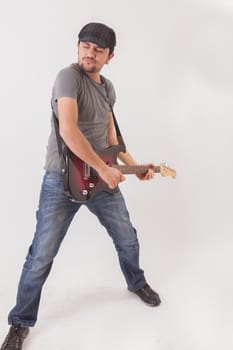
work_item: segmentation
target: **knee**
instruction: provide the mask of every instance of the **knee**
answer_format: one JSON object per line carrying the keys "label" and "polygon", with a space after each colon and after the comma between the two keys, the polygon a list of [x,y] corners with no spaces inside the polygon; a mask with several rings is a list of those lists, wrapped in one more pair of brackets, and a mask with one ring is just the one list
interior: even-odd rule
{"label": "knee", "polygon": [[126,253],[128,254],[129,252],[134,254],[139,252],[139,243],[137,237],[135,236],[134,238],[130,239],[124,239],[116,243],[116,249],[121,253]]}
{"label": "knee", "polygon": [[30,246],[29,251],[24,264],[24,269],[28,271],[36,273],[40,275],[45,273],[50,270],[51,266],[53,262],[53,257],[51,256],[49,256],[43,252],[41,252],[34,254],[33,253],[32,246],[31,248]]}

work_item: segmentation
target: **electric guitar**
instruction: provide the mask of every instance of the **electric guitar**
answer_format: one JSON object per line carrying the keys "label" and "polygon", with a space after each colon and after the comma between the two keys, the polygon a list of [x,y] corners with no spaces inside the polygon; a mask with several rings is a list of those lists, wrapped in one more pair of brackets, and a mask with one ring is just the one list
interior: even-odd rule
{"label": "electric guitar", "polygon": [[[97,172],[73,153],[69,149],[69,156],[66,157],[63,171],[65,178],[65,192],[75,201],[84,203],[101,191],[106,191],[112,193],[116,192],[118,188],[110,189],[106,183],[99,177]],[[121,165],[117,164],[117,154],[122,151],[122,145],[116,145],[96,152],[106,164],[119,170],[124,174],[141,174],[145,173],[151,168],[155,173],[159,173],[163,176],[171,176],[174,180],[176,176],[176,171],[170,168],[165,164],[160,164],[159,166],[147,165],[149,166],[141,165]]]}

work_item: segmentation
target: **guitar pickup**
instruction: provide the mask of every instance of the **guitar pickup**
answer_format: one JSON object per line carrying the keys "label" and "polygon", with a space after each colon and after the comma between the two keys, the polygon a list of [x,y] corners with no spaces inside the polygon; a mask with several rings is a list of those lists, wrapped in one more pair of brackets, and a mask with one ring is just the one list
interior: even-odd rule
{"label": "guitar pickup", "polygon": [[83,170],[84,178],[90,178],[91,174],[91,169],[89,165],[85,163],[83,165]]}

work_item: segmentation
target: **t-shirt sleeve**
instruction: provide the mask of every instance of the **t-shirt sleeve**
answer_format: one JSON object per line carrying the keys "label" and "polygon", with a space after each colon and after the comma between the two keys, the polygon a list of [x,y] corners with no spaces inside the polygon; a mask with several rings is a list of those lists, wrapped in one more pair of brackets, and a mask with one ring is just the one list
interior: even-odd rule
{"label": "t-shirt sleeve", "polygon": [[78,98],[79,91],[80,87],[80,83],[76,73],[75,72],[72,68],[73,67],[69,67],[61,70],[58,74],[55,81],[53,91],[53,97],[56,102],[58,98],[63,97],[70,97],[76,99]]}
{"label": "t-shirt sleeve", "polygon": [[108,89],[109,93],[109,97],[112,105],[114,106],[114,105],[116,101],[116,92],[112,83],[110,83],[109,90]]}

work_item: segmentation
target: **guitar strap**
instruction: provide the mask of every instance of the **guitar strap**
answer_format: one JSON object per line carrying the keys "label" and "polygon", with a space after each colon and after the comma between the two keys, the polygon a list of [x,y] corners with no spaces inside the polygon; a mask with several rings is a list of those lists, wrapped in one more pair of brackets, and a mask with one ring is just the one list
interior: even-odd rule
{"label": "guitar strap", "polygon": [[69,185],[68,162],[70,152],[71,152],[64,142],[60,135],[59,128],[59,122],[52,108],[52,115],[54,126],[56,137],[58,149],[59,156],[61,164],[61,168],[63,175],[63,181],[64,191],[67,196],[68,197],[72,199],[73,198],[71,193],[69,189],[70,189]]}
{"label": "guitar strap", "polygon": [[126,153],[126,146],[123,138],[121,134],[119,126],[115,116],[115,114],[113,110],[113,108],[110,102],[109,105],[113,116],[114,124],[115,128],[118,141],[119,144],[123,146],[123,148],[122,152]]}
{"label": "guitar strap", "polygon": [[[55,132],[57,141],[58,151],[60,158],[61,158],[63,152],[62,151],[62,147],[63,149],[62,144],[63,142],[59,132],[59,124],[58,119],[55,114],[52,108],[52,117],[54,125]],[[51,105],[52,107],[52,102]]]}

